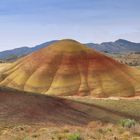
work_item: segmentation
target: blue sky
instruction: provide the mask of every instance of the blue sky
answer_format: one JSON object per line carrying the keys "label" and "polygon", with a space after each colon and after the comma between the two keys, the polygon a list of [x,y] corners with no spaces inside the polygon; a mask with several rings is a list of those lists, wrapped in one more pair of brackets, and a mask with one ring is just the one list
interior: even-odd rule
{"label": "blue sky", "polygon": [[56,39],[70,38],[75,39],[82,42],[91,42],[98,43],[108,41],[113,41],[120,38],[127,39],[131,41],[140,42],[140,0],[0,0],[0,51],[3,50],[24,46],[29,46],[31,47],[37,44]]}

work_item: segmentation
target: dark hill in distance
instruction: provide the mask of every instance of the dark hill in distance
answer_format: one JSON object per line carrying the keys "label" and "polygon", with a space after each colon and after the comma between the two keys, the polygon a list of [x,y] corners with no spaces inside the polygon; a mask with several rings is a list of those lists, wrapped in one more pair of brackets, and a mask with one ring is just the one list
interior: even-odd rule
{"label": "dark hill in distance", "polygon": [[0,59],[12,59],[14,57],[20,57],[31,53],[47,46],[48,46],[53,43],[57,41],[55,40],[53,41],[51,41],[43,43],[39,45],[35,45],[37,46],[31,48],[29,47],[25,47],[17,48],[10,50],[8,50],[0,52]]}
{"label": "dark hill in distance", "polygon": [[[121,39],[118,40],[114,42],[105,42],[100,44],[90,43],[86,43],[85,45],[91,48],[93,48],[97,50],[102,52],[115,53],[132,52],[140,52],[140,43],[136,43]],[[12,50],[8,50],[6,51],[0,52],[0,59],[12,59],[14,57],[20,57],[31,53],[47,46],[48,46],[53,43],[57,41],[58,40],[54,40],[52,41],[46,42],[31,48],[29,47],[25,47],[17,48]]]}
{"label": "dark hill in distance", "polygon": [[140,52],[140,43],[136,43],[121,39],[118,39],[120,40],[116,40],[115,42],[104,42],[100,44],[88,43],[86,45],[91,48],[93,48],[99,51],[113,53],[122,53],[126,52],[124,53],[129,52]]}

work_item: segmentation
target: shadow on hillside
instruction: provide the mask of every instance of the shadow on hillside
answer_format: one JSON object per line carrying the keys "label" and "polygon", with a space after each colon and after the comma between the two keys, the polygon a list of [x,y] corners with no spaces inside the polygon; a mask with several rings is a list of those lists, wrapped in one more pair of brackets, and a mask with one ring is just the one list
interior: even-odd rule
{"label": "shadow on hillside", "polygon": [[88,104],[61,98],[59,97],[55,97],[44,95],[19,91],[11,89],[4,88],[0,88],[0,122],[10,124],[32,124],[41,123],[55,125],[74,125],[76,126],[85,125],[92,121],[96,120],[100,120],[106,122],[115,122],[123,118],[127,117],[131,117],[132,116],[127,116],[118,112],[114,112],[110,110],[93,105]]}

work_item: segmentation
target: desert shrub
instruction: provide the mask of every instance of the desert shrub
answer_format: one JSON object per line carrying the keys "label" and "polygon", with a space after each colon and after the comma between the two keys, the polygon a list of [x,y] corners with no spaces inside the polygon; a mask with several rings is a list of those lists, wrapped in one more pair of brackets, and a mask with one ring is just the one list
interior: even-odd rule
{"label": "desert shrub", "polygon": [[118,127],[117,130],[119,134],[123,134],[125,130],[124,128],[120,127]]}
{"label": "desert shrub", "polygon": [[123,140],[130,140],[131,133],[128,131],[126,131],[121,135]]}
{"label": "desert shrub", "polygon": [[69,133],[70,132],[68,128],[64,128],[63,131],[65,133]]}
{"label": "desert shrub", "polygon": [[131,128],[131,127],[136,125],[136,121],[132,119],[123,119],[119,121],[119,122],[122,127]]}
{"label": "desert shrub", "polygon": [[140,124],[137,124],[133,126],[130,128],[130,130],[132,133],[140,136]]}
{"label": "desert shrub", "polygon": [[99,128],[104,125],[102,123],[101,121],[91,121],[90,123],[89,121],[88,127],[91,128]]}
{"label": "desert shrub", "polygon": [[66,138],[66,135],[62,133],[61,133],[57,135],[57,139],[60,140],[62,140]]}
{"label": "desert shrub", "polygon": [[79,135],[81,134],[74,133],[76,134],[71,134],[67,136],[67,140],[82,140],[81,136]]}

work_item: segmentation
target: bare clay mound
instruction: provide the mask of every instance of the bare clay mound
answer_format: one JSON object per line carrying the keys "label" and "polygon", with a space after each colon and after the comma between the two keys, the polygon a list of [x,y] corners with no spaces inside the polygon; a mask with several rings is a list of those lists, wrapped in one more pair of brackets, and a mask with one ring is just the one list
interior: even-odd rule
{"label": "bare clay mound", "polygon": [[122,97],[126,97],[135,96],[137,91],[140,91],[140,73],[133,70],[127,66],[119,63],[116,61],[100,53],[99,53],[92,49],[90,49],[76,41],[72,40],[61,40],[49,46],[27,56],[17,61],[10,66],[6,70],[1,73],[0,78],[0,87],[8,87],[20,90],[22,91],[35,92],[48,95],[65,96],[70,96],[77,95],[82,96],[105,97],[115,96]]}
{"label": "bare clay mound", "polygon": [[72,125],[77,126],[86,125],[90,123],[92,121],[98,120],[111,122],[115,122],[123,118],[132,117],[125,114],[123,114],[118,112],[114,112],[105,108],[102,108],[98,106],[94,105],[90,105],[88,104],[61,98],[55,97],[46,96],[38,94],[32,94],[15,91],[0,91],[0,124],[8,125],[27,124],[42,124],[59,126],[60,125]]}

